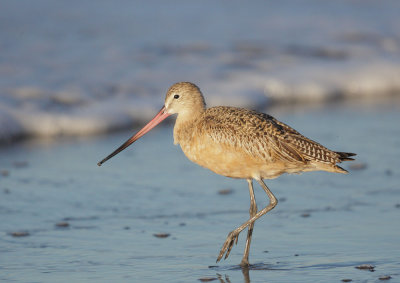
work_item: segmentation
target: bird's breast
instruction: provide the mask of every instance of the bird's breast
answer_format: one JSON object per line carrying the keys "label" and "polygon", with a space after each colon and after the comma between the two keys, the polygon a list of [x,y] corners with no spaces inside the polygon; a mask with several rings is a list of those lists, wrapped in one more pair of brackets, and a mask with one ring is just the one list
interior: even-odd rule
{"label": "bird's breast", "polygon": [[193,131],[192,133],[185,133],[185,137],[182,133],[177,132],[176,139],[182,150],[189,160],[218,174],[229,177],[236,178],[254,178],[260,176],[260,170],[265,164],[265,160],[261,160],[250,155],[243,150],[221,142],[217,142],[205,133]]}

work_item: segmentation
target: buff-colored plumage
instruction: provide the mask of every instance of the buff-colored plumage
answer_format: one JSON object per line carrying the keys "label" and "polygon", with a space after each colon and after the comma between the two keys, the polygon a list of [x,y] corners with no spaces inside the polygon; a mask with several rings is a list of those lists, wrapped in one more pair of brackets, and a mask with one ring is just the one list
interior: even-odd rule
{"label": "buff-colored plumage", "polygon": [[[180,83],[175,85],[168,91],[166,101],[173,101],[170,103],[182,103],[198,106],[198,109],[194,109],[191,115],[180,116],[179,111],[174,131],[175,143],[180,145],[186,156],[192,161],[217,173],[228,177],[239,178],[256,178],[269,179],[277,177],[284,173],[297,173],[308,171],[322,170],[331,172],[346,173],[344,169],[335,164],[347,159],[349,154],[332,151],[321,145],[305,137],[287,125],[266,114],[239,108],[221,106],[206,109],[203,97],[199,89],[190,83]],[[170,100],[176,93],[180,93],[179,98]],[[192,100],[203,103],[188,103]]]}

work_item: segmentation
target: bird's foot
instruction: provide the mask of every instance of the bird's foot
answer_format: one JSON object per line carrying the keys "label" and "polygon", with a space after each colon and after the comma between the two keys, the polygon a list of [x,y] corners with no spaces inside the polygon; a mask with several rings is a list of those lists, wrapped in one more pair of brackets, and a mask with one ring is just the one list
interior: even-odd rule
{"label": "bird's foot", "polygon": [[225,254],[224,260],[225,259],[229,256],[234,243],[237,244],[239,235],[240,234],[234,231],[231,231],[228,235],[222,247],[216,262],[219,262],[224,255]]}
{"label": "bird's foot", "polygon": [[248,259],[242,259],[241,263],[240,264],[241,267],[244,268],[248,268],[250,265],[248,261]]}

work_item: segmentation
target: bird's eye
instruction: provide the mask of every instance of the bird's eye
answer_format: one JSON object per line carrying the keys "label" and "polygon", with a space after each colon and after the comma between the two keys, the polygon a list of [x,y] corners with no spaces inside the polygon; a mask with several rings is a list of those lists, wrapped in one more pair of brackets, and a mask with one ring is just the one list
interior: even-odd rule
{"label": "bird's eye", "polygon": [[180,95],[176,94],[174,95],[174,99],[178,99],[180,97],[178,96]]}

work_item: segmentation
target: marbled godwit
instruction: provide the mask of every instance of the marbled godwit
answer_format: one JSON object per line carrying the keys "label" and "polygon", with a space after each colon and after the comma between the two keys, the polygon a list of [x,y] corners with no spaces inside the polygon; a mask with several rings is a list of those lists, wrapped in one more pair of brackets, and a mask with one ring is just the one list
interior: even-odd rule
{"label": "marbled godwit", "polygon": [[[241,265],[248,266],[249,251],[254,223],[259,218],[274,208],[277,204],[277,200],[263,180],[275,178],[284,173],[296,173],[321,170],[330,172],[347,173],[347,171],[335,164],[344,161],[353,160],[354,153],[332,151],[314,141],[307,138],[287,125],[266,114],[239,108],[219,106],[219,107],[206,108],[204,98],[199,88],[194,84],[187,82],[180,82],[171,86],[166,95],[165,104],[156,116],[145,126],[107,157],[98,163],[99,166],[106,161],[123,150],[152,129],[171,114],[178,114],[174,128],[174,143],[179,144],[187,157],[192,161],[221,175],[233,178],[247,179],[250,196],[250,219],[229,233],[217,258],[217,262],[225,255],[225,260],[229,255],[234,243],[237,243],[240,232],[248,228],[246,243]],[[268,196],[270,201],[266,207],[258,211],[254,194],[252,180],[254,179],[259,183]]]}

